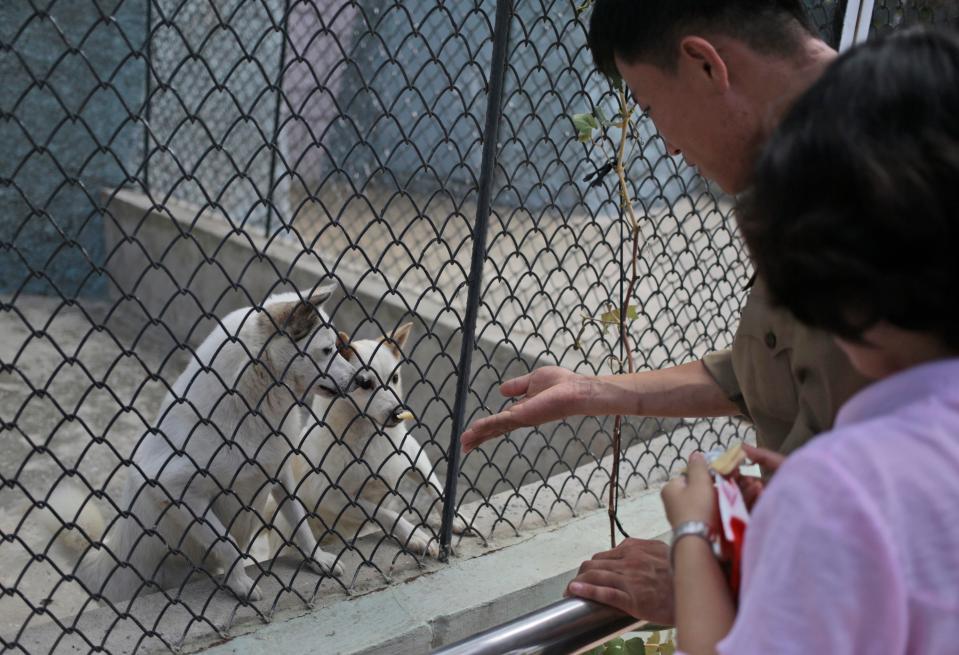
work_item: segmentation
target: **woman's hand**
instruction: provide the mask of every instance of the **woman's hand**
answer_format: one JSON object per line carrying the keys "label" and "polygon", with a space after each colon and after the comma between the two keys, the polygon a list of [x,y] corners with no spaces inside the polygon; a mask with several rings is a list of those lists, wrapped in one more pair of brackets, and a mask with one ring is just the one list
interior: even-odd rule
{"label": "woman's hand", "polygon": [[686,475],[672,479],[662,490],[661,495],[669,522],[674,528],[680,524],[689,521],[701,521],[711,525],[718,525],[718,512],[716,494],[711,475],[702,453],[694,453],[690,458]]}
{"label": "woman's hand", "polygon": [[747,508],[751,511],[755,503],[762,493],[769,479],[786,459],[784,455],[771,450],[743,444],[743,450],[752,462],[760,465],[764,477],[760,479],[755,477],[741,476],[737,480]]}

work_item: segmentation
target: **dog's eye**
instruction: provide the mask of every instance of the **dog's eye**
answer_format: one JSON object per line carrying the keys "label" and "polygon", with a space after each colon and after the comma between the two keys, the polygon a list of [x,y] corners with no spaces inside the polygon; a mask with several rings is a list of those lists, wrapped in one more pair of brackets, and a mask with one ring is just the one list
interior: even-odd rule
{"label": "dog's eye", "polygon": [[391,379],[392,383],[396,384],[399,380],[399,376],[398,374],[394,374]]}

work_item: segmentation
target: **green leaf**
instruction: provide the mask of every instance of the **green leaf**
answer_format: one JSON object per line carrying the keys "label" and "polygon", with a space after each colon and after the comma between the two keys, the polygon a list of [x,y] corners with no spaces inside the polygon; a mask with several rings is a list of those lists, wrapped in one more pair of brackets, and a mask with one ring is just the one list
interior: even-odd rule
{"label": "green leaf", "polygon": [[645,655],[645,645],[643,639],[639,637],[636,637],[625,641],[625,649],[626,655]]}
{"label": "green leaf", "polygon": [[605,114],[600,106],[596,106],[594,113],[600,125],[606,126],[610,124],[610,121],[606,118]]}
{"label": "green leaf", "polygon": [[630,319],[634,320],[638,318],[638,312],[636,306],[630,304],[627,308],[626,315],[627,319]]}
{"label": "green leaf", "polygon": [[649,637],[646,642],[647,645],[659,645],[661,642],[661,636],[659,632],[653,632]]}
{"label": "green leaf", "polygon": [[580,14],[584,12],[589,9],[592,4],[593,0],[584,0],[581,4],[576,7],[576,14]]}
{"label": "green leaf", "polygon": [[575,128],[579,132],[590,131],[599,127],[595,117],[590,113],[579,113],[571,116],[571,119]]}
{"label": "green leaf", "polygon": [[618,325],[620,318],[619,309],[614,309],[603,313],[600,318],[601,322],[605,324],[613,324]]}
{"label": "green leaf", "polygon": [[617,638],[606,643],[606,655],[626,655],[625,644],[624,640],[621,638]]}

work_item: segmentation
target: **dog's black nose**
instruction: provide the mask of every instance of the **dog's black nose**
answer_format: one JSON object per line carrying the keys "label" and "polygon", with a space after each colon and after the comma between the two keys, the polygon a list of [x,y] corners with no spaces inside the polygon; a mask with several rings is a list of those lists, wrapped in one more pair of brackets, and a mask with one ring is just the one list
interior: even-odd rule
{"label": "dog's black nose", "polygon": [[358,372],[353,379],[355,386],[361,389],[368,390],[372,390],[375,385],[374,379],[372,374],[368,372]]}

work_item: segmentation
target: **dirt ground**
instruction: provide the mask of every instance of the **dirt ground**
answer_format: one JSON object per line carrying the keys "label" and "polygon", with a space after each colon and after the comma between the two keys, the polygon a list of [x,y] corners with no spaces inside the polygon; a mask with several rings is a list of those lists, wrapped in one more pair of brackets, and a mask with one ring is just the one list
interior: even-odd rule
{"label": "dirt ground", "polygon": [[44,552],[49,537],[39,526],[34,501],[42,500],[63,476],[74,471],[93,487],[118,495],[124,475],[121,464],[151,421],[166,391],[163,379],[173,379],[186,363],[186,352],[163,353],[152,348],[149,339],[139,339],[134,328],[110,317],[109,331],[96,329],[107,321],[108,303],[67,306],[58,298],[19,296],[10,306],[10,298],[4,298],[0,311],[0,361],[5,366],[0,374],[0,418],[3,422],[0,473],[5,484],[0,492],[0,530],[5,538],[0,545],[0,579],[7,592],[0,601],[0,633],[6,635],[50,617],[41,615],[28,618],[34,608],[43,608],[62,616],[77,608],[86,596],[75,584],[64,583],[49,562],[37,561],[33,555]]}

